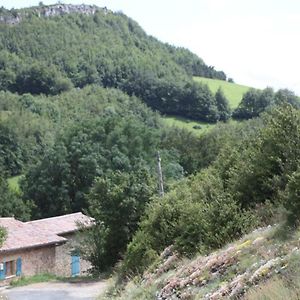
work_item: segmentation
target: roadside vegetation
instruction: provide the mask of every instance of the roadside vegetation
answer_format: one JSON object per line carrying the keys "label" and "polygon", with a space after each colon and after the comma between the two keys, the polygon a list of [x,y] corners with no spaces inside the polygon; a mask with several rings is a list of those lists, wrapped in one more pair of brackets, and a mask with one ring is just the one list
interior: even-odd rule
{"label": "roadside vegetation", "polygon": [[62,277],[47,273],[41,273],[43,274],[39,274],[31,276],[22,276],[13,280],[10,282],[10,286],[15,287],[24,286],[36,283],[47,282],[60,282],[79,283],[84,283],[91,282],[99,280],[99,276],[95,277],[90,275],[85,276],[67,277]]}
{"label": "roadside vegetation", "polygon": [[40,274],[32,276],[25,277],[23,276],[17,279],[11,281],[10,284],[13,287],[23,286],[32,284],[37,283],[45,282],[56,281],[61,280],[61,278],[54,275],[45,273],[46,274]]}
{"label": "roadside vegetation", "polygon": [[228,244],[223,248],[204,256],[199,254],[189,259],[180,257],[173,246],[167,248],[162,253],[154,265],[145,272],[141,278],[136,277],[128,281],[122,286],[113,281],[105,294],[98,298],[102,300],[111,299],[122,300],[155,299],[189,299],[193,300],[208,299],[289,299],[294,300],[298,299],[299,287],[299,260],[300,256],[299,243],[299,229],[284,238],[280,233],[283,229],[278,226],[259,228],[233,243]]}

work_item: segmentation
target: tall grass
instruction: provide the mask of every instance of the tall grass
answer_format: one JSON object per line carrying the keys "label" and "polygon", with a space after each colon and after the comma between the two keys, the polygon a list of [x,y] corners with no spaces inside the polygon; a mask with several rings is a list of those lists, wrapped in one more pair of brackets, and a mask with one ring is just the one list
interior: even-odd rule
{"label": "tall grass", "polygon": [[288,287],[284,281],[284,280],[277,277],[278,278],[271,279],[258,287],[253,289],[248,292],[244,299],[247,300],[295,300],[299,299],[300,291],[300,289],[296,287],[292,288]]}
{"label": "tall grass", "polygon": [[300,300],[300,253],[296,252],[291,255],[287,263],[286,268],[282,273],[275,276],[266,281],[261,283],[258,287],[254,287],[247,292],[244,298],[246,300]]}

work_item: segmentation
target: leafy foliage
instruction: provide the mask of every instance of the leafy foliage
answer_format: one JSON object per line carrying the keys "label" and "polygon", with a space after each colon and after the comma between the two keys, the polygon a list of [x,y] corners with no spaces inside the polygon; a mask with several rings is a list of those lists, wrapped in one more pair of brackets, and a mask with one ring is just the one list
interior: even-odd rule
{"label": "leafy foliage", "polygon": [[259,116],[263,112],[271,107],[275,105],[291,104],[295,107],[299,108],[300,106],[299,98],[292,92],[286,89],[280,90],[275,93],[271,88],[267,88],[261,91],[253,89],[251,89],[247,92],[244,95],[241,102],[235,111],[232,116],[238,119],[247,119]]}
{"label": "leafy foliage", "polygon": [[221,88],[219,88],[215,95],[217,108],[219,112],[219,120],[222,121],[227,121],[231,116],[231,110],[229,106],[229,102],[227,98],[225,96]]}
{"label": "leafy foliage", "polygon": [[213,67],[208,67],[202,60],[188,50],[171,46],[160,42],[152,37],[147,36],[137,23],[120,13],[115,13],[98,10],[95,15],[72,14],[50,18],[38,17],[34,11],[27,10],[26,15],[20,24],[12,26],[1,23],[0,40],[0,89],[14,92],[23,93],[54,95],[70,90],[73,85],[80,88],[90,84],[96,84],[101,86],[118,88],[130,95],[135,95],[141,98],[151,107],[163,113],[175,114],[211,122],[218,120],[218,113],[214,97],[206,87],[198,85],[192,81],[191,75],[198,75],[226,80],[226,76],[224,72],[215,71]]}
{"label": "leafy foliage", "polygon": [[[2,216],[14,215],[22,219],[47,217],[79,211],[85,211],[95,218],[95,225],[86,236],[85,255],[93,264],[94,272],[99,272],[112,266],[125,255],[123,266],[124,274],[141,273],[154,261],[165,247],[173,244],[180,254],[187,256],[217,248],[238,237],[260,222],[268,222],[268,213],[257,212],[284,204],[292,224],[299,224],[299,196],[300,118],[298,97],[288,90],[249,90],[234,113],[235,118],[246,119],[257,118],[243,122],[221,122],[205,134],[197,136],[183,129],[165,127],[158,114],[147,107],[166,113],[209,122],[226,121],[232,116],[229,104],[221,88],[214,95],[207,86],[193,81],[193,74],[226,80],[225,74],[205,65],[203,61],[187,50],[164,44],[149,36],[133,21],[122,14],[99,10],[95,15],[71,14],[43,19],[31,13],[18,25],[0,24],[0,167],[0,212]],[[161,154],[166,195],[163,199],[156,196],[156,166],[155,153],[159,150]],[[5,177],[23,174],[19,193],[9,190]],[[2,9],[1,13],[9,17],[10,12]],[[191,176],[183,179],[183,175]]]}
{"label": "leafy foliage", "polygon": [[299,126],[300,116],[299,111],[288,105],[275,110],[263,116],[263,126],[258,123],[255,131],[252,126],[253,133],[245,127],[243,131],[246,135],[238,141],[233,139],[222,148],[215,160],[209,168],[181,183],[163,198],[152,201],[146,210],[139,229],[127,249],[123,267],[125,272],[143,272],[154,260],[165,247],[174,244],[178,251],[186,255],[192,255],[198,251],[205,251],[216,248],[238,236],[259,222],[266,221],[267,216],[256,212],[256,209],[264,210],[264,205],[268,210],[271,202],[276,206],[283,204],[289,212],[289,220],[294,224],[299,222],[298,171],[300,152]]}
{"label": "leafy foliage", "polygon": [[[25,204],[22,200],[20,196],[16,191],[12,191],[9,187],[7,181],[4,176],[3,172],[1,170],[0,175],[0,215],[3,217],[11,217],[12,215],[19,219],[24,220],[28,220],[30,217],[30,206]],[[2,229],[0,229],[0,244],[3,242]]]}
{"label": "leafy foliage", "polygon": [[138,231],[131,242],[128,247],[123,266],[124,272],[143,272],[145,267],[149,266],[163,249],[172,244],[174,244],[177,250],[183,254],[189,256],[194,254],[199,251],[205,251],[219,247],[225,243],[235,238],[255,224],[254,219],[249,214],[242,211],[237,203],[231,198],[230,194],[224,193],[224,188],[221,180],[213,170],[209,170],[202,172],[195,177],[186,182],[182,182],[162,199],[156,199],[148,206]]}
{"label": "leafy foliage", "polygon": [[155,187],[154,183],[147,170],[138,170],[131,174],[118,172],[108,175],[104,178],[97,179],[88,197],[89,201],[89,209],[91,213],[97,220],[101,220],[101,226],[99,234],[101,233],[102,227],[106,228],[106,235],[102,239],[101,243],[105,243],[102,253],[101,268],[104,269],[114,264],[120,258],[137,227],[138,223],[146,205],[153,194]]}

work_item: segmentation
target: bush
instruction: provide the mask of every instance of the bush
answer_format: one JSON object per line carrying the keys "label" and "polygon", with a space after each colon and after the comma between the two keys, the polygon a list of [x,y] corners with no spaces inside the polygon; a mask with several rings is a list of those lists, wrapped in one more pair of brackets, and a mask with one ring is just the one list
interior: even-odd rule
{"label": "bush", "polygon": [[286,188],[286,190],[284,194],[284,207],[288,210],[288,214],[287,219],[289,225],[294,226],[299,226],[300,216],[300,170],[298,169],[297,171],[292,174]]}
{"label": "bush", "polygon": [[224,188],[221,180],[214,169],[209,169],[202,172],[189,180],[183,181],[177,187],[162,198],[154,199],[146,209],[145,216],[140,226],[140,229],[128,246],[124,261],[123,268],[127,273],[142,273],[155,259],[163,249],[172,244],[174,244],[177,251],[186,256],[191,256],[198,252],[205,252],[211,249],[215,249],[236,238],[248,230],[256,224],[254,217],[250,217],[250,213],[243,212],[230,195],[224,193]]}

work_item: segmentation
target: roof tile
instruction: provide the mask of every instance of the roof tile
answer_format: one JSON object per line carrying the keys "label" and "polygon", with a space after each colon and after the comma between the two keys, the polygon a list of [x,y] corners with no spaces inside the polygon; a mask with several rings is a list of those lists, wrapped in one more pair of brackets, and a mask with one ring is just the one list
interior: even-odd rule
{"label": "roof tile", "polygon": [[90,227],[93,223],[93,219],[81,213],[72,214],[33,221],[24,223],[13,218],[0,218],[0,226],[6,228],[7,232],[7,236],[0,250],[0,252],[16,250],[27,248],[49,245],[59,243],[63,243],[68,240],[60,235],[77,231],[79,229],[78,225],[81,224],[85,227]]}

